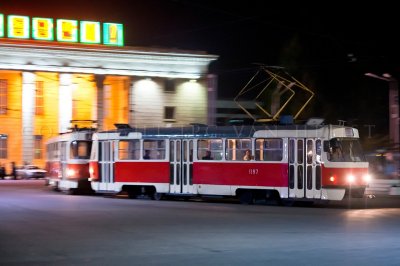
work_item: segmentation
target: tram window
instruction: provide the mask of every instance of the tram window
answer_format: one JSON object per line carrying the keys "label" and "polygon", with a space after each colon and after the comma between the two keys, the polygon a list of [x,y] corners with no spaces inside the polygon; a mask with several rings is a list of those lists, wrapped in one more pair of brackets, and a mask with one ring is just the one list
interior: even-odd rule
{"label": "tram window", "polygon": [[226,142],[226,159],[229,160],[245,160],[244,156],[246,155],[246,150],[250,150],[251,152],[251,139],[227,139]]}
{"label": "tram window", "polygon": [[294,146],[295,148],[294,141],[292,138],[289,142],[289,161],[290,163],[294,163],[295,157],[295,151]]}
{"label": "tram window", "polygon": [[315,185],[317,190],[320,190],[321,188],[321,167],[322,166],[318,165],[316,167],[316,183]]}
{"label": "tram window", "polygon": [[307,164],[311,164],[312,163],[313,155],[313,141],[311,140],[307,140]]}
{"label": "tram window", "polygon": [[156,160],[160,160],[165,159],[166,155],[166,147],[165,140],[144,140],[143,143],[143,150],[149,150],[150,159]]}
{"label": "tram window", "polygon": [[298,140],[297,143],[297,162],[300,164],[304,163],[303,162],[303,152],[304,154],[303,142],[302,140]]}
{"label": "tram window", "polygon": [[60,144],[60,148],[61,149],[57,150],[57,158],[60,158],[61,161],[66,161],[67,157],[66,151],[67,149],[67,142],[61,142]]}
{"label": "tram window", "polygon": [[294,189],[295,185],[295,179],[294,181],[295,174],[294,165],[290,165],[289,168],[289,185],[290,189]]}
{"label": "tram window", "polygon": [[[92,160],[95,160],[97,157],[97,151],[96,147],[98,147],[98,142],[93,142],[92,146],[94,147],[91,149],[90,159]],[[94,143],[96,145],[93,145]]]}
{"label": "tram window", "polygon": [[118,153],[118,158],[121,160],[139,160],[140,156],[140,140],[121,140],[120,142],[119,140]]}
{"label": "tram window", "polygon": [[72,141],[70,145],[70,159],[89,159],[90,155],[91,147],[91,142],[89,141]]}
{"label": "tram window", "polygon": [[199,140],[198,141],[198,149],[197,154],[199,159],[200,158],[206,157],[207,151],[210,151],[211,153],[210,155],[212,159],[210,160],[222,160],[223,158],[223,143],[222,139],[201,139]]}
{"label": "tram window", "polygon": [[170,141],[169,147],[170,155],[169,153],[170,161],[174,161],[175,160],[174,155],[175,154],[174,151],[174,141]]}
{"label": "tram window", "polygon": [[318,139],[315,144],[316,146],[316,161],[317,163],[321,163],[321,152],[322,154],[321,147],[321,141],[322,140]]}
{"label": "tram window", "polygon": [[181,141],[177,141],[176,144],[177,144],[176,147],[176,161],[179,162],[181,161]]}
{"label": "tram window", "polygon": [[298,172],[297,173],[297,189],[303,189],[303,167],[302,165],[298,165],[297,168]]}
{"label": "tram window", "polygon": [[306,179],[307,189],[310,190],[312,189],[312,166],[308,165],[310,166],[307,166],[306,171],[307,172],[306,176],[307,180]]}
{"label": "tram window", "polygon": [[275,139],[270,138],[272,139],[256,139],[256,146],[255,159],[259,161],[281,161],[283,157],[283,140],[281,139],[273,138]]}

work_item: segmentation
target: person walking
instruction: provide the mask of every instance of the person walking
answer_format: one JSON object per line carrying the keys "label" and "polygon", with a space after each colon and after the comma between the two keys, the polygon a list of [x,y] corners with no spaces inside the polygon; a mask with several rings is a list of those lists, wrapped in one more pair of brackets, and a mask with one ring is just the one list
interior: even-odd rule
{"label": "person walking", "polygon": [[11,162],[11,168],[12,172],[11,173],[12,179],[17,179],[16,168],[15,162],[13,162],[15,161]]}
{"label": "person walking", "polygon": [[6,175],[5,171],[5,167],[1,164],[0,165],[0,179],[5,179],[5,175]]}

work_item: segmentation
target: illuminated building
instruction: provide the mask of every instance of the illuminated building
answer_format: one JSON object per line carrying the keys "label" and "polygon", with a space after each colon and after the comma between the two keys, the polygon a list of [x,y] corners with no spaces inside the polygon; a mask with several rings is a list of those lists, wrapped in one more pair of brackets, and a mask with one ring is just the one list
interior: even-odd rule
{"label": "illuminated building", "polygon": [[[26,39],[26,30],[14,33],[24,38],[5,38],[7,31],[3,25],[0,43],[0,163],[8,167],[13,160],[18,166],[25,162],[44,166],[44,144],[48,138],[69,130],[73,127],[94,127],[100,130],[114,129],[114,123],[127,123],[133,126],[168,126],[172,124],[180,125],[192,123],[215,123],[212,110],[215,106],[216,88],[216,77],[208,74],[208,65],[218,57],[201,52],[164,49],[111,46],[107,43],[99,44],[99,40],[94,36],[85,38],[79,36],[80,43],[71,43],[67,41],[53,41],[41,27],[54,24],[52,20],[38,18],[32,21],[32,25],[37,23],[39,28],[32,28],[32,39]],[[86,21],[79,27],[87,27],[87,32],[97,32],[98,24]],[[118,28],[113,24],[107,34],[114,36]],[[75,36],[66,34],[66,38]]]}

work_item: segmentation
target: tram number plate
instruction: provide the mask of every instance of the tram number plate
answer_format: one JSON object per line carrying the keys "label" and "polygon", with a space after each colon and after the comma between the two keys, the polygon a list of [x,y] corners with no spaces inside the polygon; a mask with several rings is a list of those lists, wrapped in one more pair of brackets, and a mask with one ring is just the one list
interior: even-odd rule
{"label": "tram number plate", "polygon": [[249,175],[257,175],[259,171],[257,168],[250,168],[248,171]]}

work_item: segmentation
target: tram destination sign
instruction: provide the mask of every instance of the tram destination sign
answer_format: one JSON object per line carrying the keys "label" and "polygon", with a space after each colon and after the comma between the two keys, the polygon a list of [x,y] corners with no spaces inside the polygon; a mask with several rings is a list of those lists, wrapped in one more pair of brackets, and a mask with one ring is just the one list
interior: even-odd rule
{"label": "tram destination sign", "polygon": [[52,41],[91,44],[99,44],[119,46],[123,46],[124,44],[123,24],[106,22],[102,23],[94,21],[82,21],[66,19],[59,19],[36,17],[32,17],[17,15],[8,15],[0,14],[0,38],[29,39],[45,41]]}

